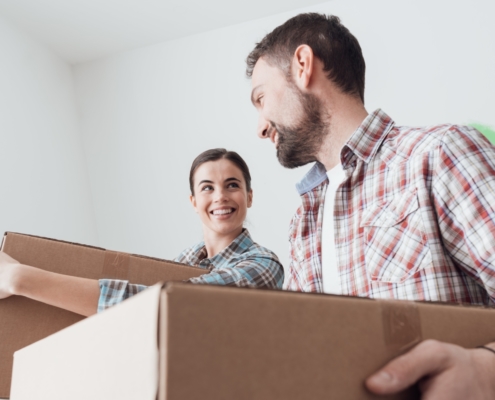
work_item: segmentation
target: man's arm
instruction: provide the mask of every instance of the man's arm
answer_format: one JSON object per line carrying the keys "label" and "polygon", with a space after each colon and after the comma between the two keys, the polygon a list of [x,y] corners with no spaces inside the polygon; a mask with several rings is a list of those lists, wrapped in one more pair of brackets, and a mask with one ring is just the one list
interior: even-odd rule
{"label": "man's arm", "polygon": [[298,239],[298,233],[297,231],[299,215],[303,209],[301,205],[297,210],[290,223],[288,239],[289,239],[289,265],[286,272],[286,276],[284,284],[282,289],[289,291],[305,291],[301,284],[298,278],[299,275],[302,274],[301,267],[298,262],[296,254],[296,242]]}
{"label": "man's arm", "polygon": [[464,127],[452,127],[445,135],[435,157],[435,170],[432,180],[431,194],[443,245],[455,265],[483,288],[495,305],[495,148],[478,132],[472,128]]}
{"label": "man's arm", "polygon": [[88,316],[96,313],[99,295],[99,285],[97,280],[88,279],[58,274],[46,271],[26,265],[21,264],[3,252],[0,252],[0,299],[9,297],[13,295],[18,295],[23,296],[82,315]]}
{"label": "man's arm", "polygon": [[[459,268],[484,287],[489,297],[495,302],[495,148],[478,133],[470,128],[455,127],[445,134],[442,147],[438,149],[438,162],[433,180],[432,193],[443,243],[451,258]],[[367,386],[373,393],[386,394],[396,393],[418,382],[423,395],[423,400],[495,399],[495,354],[485,349],[466,349],[455,345],[428,340],[421,343],[404,355],[393,360],[366,381]],[[486,345],[495,350],[495,342]]]}
{"label": "man's arm", "polygon": [[[397,393],[418,382],[421,391],[423,400],[433,399],[438,400],[478,400],[495,398],[495,354],[485,349],[466,349],[455,345],[428,340],[421,343],[404,355],[393,360],[379,371],[366,380],[366,385],[372,392],[382,395]],[[495,342],[487,345],[495,350]]]}

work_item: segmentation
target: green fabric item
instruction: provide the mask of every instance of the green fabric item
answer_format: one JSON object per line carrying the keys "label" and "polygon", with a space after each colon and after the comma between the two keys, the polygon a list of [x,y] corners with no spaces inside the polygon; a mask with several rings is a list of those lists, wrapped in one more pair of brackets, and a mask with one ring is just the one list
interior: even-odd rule
{"label": "green fabric item", "polygon": [[495,128],[494,128],[484,125],[476,123],[473,123],[468,125],[473,127],[485,135],[492,144],[495,144]]}

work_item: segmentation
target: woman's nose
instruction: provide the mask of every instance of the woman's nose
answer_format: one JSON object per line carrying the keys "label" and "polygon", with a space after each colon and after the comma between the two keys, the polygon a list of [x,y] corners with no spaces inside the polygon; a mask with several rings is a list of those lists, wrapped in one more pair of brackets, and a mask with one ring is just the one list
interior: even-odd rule
{"label": "woman's nose", "polygon": [[214,202],[223,202],[228,201],[228,197],[226,191],[224,190],[217,190],[215,194]]}

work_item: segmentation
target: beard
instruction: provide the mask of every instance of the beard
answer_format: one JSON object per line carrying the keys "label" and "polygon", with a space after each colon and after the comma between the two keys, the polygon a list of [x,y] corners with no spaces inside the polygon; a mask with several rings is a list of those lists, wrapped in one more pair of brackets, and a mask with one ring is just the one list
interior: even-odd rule
{"label": "beard", "polygon": [[302,111],[302,117],[294,126],[287,126],[280,124],[271,123],[278,133],[277,157],[281,165],[287,168],[293,169],[318,160],[316,156],[321,149],[324,139],[328,133],[329,129],[329,125],[328,118],[324,119],[322,113],[323,108],[322,103],[315,95],[302,93],[292,82],[291,87],[297,98]]}

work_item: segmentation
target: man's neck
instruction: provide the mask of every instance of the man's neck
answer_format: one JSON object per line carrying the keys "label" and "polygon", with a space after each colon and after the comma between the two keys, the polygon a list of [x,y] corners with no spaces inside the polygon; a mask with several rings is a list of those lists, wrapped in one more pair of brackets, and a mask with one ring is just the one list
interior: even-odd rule
{"label": "man's neck", "polygon": [[350,96],[344,95],[335,100],[332,104],[328,105],[327,112],[330,117],[329,126],[329,132],[325,138],[320,151],[316,157],[325,167],[327,171],[338,165],[341,161],[340,157],[341,149],[367,116],[368,114],[362,103]]}

